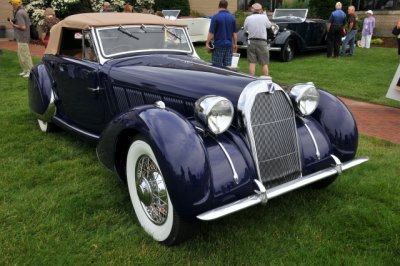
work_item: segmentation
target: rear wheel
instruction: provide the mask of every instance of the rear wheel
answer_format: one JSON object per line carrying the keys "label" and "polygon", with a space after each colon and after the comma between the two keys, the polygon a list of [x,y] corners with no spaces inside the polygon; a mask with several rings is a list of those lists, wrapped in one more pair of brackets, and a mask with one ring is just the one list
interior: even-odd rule
{"label": "rear wheel", "polygon": [[281,51],[281,56],[280,56],[282,61],[287,62],[292,61],[294,57],[295,49],[293,41],[293,40],[288,39],[290,40],[287,40],[282,50]]}
{"label": "rear wheel", "polygon": [[131,145],[128,151],[126,169],[128,186],[131,199],[137,218],[144,230],[160,243],[166,245],[173,245],[183,241],[192,234],[192,226],[181,218],[174,208],[169,196],[163,176],[151,147],[143,138],[136,138]]}

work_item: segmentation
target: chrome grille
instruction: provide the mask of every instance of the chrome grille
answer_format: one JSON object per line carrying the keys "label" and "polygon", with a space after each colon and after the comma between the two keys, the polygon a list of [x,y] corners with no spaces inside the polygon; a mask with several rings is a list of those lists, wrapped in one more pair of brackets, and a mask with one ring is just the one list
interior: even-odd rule
{"label": "chrome grille", "polygon": [[269,93],[265,92],[257,94],[251,109],[249,121],[253,138],[250,138],[253,142],[252,148],[254,149],[253,154],[257,159],[258,163],[259,172],[262,182],[268,187],[272,187],[295,179],[301,176],[301,166],[299,160],[299,152],[293,108],[286,97],[285,92],[278,90],[273,93]]}

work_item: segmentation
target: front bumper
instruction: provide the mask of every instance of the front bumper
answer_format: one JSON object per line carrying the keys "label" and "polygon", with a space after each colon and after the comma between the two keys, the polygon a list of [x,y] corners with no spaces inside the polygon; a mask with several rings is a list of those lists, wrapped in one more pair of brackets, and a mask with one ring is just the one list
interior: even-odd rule
{"label": "front bumper", "polygon": [[370,159],[367,157],[362,157],[343,163],[335,156],[331,155],[335,162],[335,164],[328,168],[283,184],[269,189],[266,189],[261,182],[257,179],[254,180],[260,190],[255,190],[255,194],[228,204],[197,215],[198,219],[207,221],[217,219],[241,210],[261,203],[265,204],[268,200],[294,190],[337,174],[341,174],[343,171],[363,163]]}
{"label": "front bumper", "polygon": [[[283,49],[280,47],[274,47],[268,46],[268,50],[271,52],[279,52]],[[241,50],[246,50],[248,49],[248,45],[242,44],[244,45],[238,45],[238,49]]]}

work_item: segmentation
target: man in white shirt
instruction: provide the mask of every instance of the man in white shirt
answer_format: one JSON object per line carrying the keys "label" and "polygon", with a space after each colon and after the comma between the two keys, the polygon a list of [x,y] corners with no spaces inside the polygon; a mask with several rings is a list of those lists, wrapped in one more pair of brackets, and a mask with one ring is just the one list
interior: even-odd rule
{"label": "man in white shirt", "polygon": [[268,66],[269,62],[269,53],[267,39],[267,28],[271,28],[271,23],[268,18],[263,12],[263,7],[258,3],[256,3],[251,6],[253,14],[249,16],[245,19],[244,26],[244,30],[248,32],[249,46],[248,44],[247,56],[249,63],[249,74],[253,76],[255,75],[256,67],[256,63],[259,62],[262,66],[262,75],[268,76],[269,70]]}

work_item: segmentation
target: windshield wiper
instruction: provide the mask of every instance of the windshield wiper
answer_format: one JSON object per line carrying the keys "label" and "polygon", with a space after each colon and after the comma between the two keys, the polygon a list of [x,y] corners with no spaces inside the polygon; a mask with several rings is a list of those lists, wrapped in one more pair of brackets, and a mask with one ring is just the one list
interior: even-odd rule
{"label": "windshield wiper", "polygon": [[135,36],[131,33],[125,28],[120,25],[118,28],[118,30],[124,34],[125,34],[137,40],[139,40],[139,38]]}
{"label": "windshield wiper", "polygon": [[170,30],[169,29],[168,27],[164,25],[163,28],[164,31],[166,31],[171,35],[180,41],[181,41],[181,38]]}

